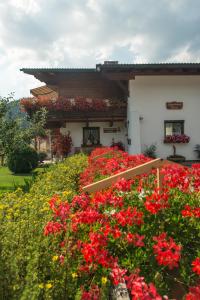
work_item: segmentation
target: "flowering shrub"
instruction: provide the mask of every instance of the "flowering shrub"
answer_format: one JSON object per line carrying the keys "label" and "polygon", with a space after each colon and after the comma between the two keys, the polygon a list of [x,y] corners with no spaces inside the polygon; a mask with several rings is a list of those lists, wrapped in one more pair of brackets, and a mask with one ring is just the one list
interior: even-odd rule
{"label": "flowering shrub", "polygon": [[[187,168],[167,165],[161,171],[163,175],[163,190],[159,191],[156,186],[155,170],[149,175],[138,176],[130,180],[121,179],[106,190],[89,195],[82,193],[76,196],[70,201],[64,201],[58,196],[54,196],[49,202],[53,217],[46,225],[44,229],[44,234],[54,241],[55,256],[59,257],[57,264],[61,270],[68,268],[73,286],[80,289],[81,299],[108,299],[109,286],[125,283],[133,300],[168,299],[167,295],[172,298],[181,299],[198,299],[199,293],[198,278],[200,270],[200,251],[199,245],[200,229],[199,225],[200,179],[200,167]],[[149,160],[143,156],[130,156],[124,152],[108,148],[106,149],[96,149],[89,158],[89,164],[81,176],[80,183],[84,185],[139,164]],[[178,295],[174,296],[178,289]]]}
{"label": "flowering shrub", "polygon": [[67,135],[62,135],[60,131],[60,129],[56,129],[53,135],[52,142],[52,151],[54,155],[59,156],[66,156],[70,153],[72,145],[72,140],[70,132],[68,131]]}
{"label": "flowering shrub", "polygon": [[164,140],[164,143],[189,143],[190,139],[190,137],[184,134],[180,134],[182,135],[167,135]]}
{"label": "flowering shrub", "polygon": [[90,156],[88,160],[88,166],[80,176],[80,185],[83,186],[99,180],[114,174],[124,171],[128,169],[144,163],[150,161],[151,159],[146,157],[143,155],[130,155],[127,153],[116,148],[111,147],[109,148],[98,148],[93,151]]}
{"label": "flowering shrub", "polygon": [[[43,229],[45,225],[50,218],[49,203],[48,205],[49,196],[55,193],[59,194],[59,199],[70,201],[78,190],[78,181],[79,175],[87,165],[87,157],[81,154],[68,158],[64,161],[49,168],[47,172],[38,176],[32,186],[28,193],[24,193],[19,189],[11,193],[2,193],[0,196],[0,259],[0,299],[13,299],[25,300],[30,299],[34,300],[43,299],[66,299],[67,294],[73,294],[74,284],[68,284],[66,288],[66,282],[71,280],[71,273],[67,279],[68,273],[66,269],[58,268],[58,262],[62,262],[62,257],[55,256],[55,250],[58,242],[43,235]],[[66,217],[65,210],[58,210],[59,215]],[[55,224],[53,228],[55,234],[58,229]]]}
{"label": "flowering shrub", "polygon": [[[89,195],[79,192],[78,184],[81,171],[80,182],[82,186],[86,183],[95,181],[149,160],[143,156],[131,156],[115,149],[107,149],[96,149],[87,160],[84,155],[77,155],[69,158],[65,161],[50,168],[46,173],[39,176],[28,193],[20,191],[0,195],[0,222],[1,226],[0,237],[0,274],[1,278],[0,293],[2,299],[18,299],[22,300],[31,299],[59,299],[93,299],[108,299],[110,287],[125,282],[130,293],[131,299],[153,300],[168,299],[166,295],[174,299],[194,300],[199,299],[200,288],[199,283],[200,257],[199,242],[200,230],[199,226],[200,194],[200,165],[195,165],[190,169],[174,166],[167,166],[162,169],[164,190],[160,191],[156,188],[155,170],[149,175],[138,176],[130,180],[121,179],[108,189]],[[178,296],[173,292],[178,289]]]}

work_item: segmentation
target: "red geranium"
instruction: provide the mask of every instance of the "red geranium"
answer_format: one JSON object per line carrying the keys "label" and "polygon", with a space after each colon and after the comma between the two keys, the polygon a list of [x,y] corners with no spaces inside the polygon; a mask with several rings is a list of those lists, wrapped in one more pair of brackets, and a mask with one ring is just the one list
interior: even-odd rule
{"label": "red geranium", "polygon": [[178,266],[178,263],[180,259],[181,255],[181,246],[176,244],[173,239],[173,238],[166,239],[166,233],[163,233],[158,236],[154,236],[153,239],[157,244],[156,243],[153,247],[154,252],[156,256],[156,259],[159,265],[169,266],[168,267],[169,269],[173,269],[173,268]]}
{"label": "red geranium", "polygon": [[200,275],[200,258],[199,257],[197,258],[192,262],[192,266],[194,266],[192,268],[193,272],[198,273],[196,274]]}
{"label": "red geranium", "polygon": [[185,300],[199,300],[200,298],[200,285],[196,286],[194,286],[189,288],[189,293],[186,295]]}
{"label": "red geranium", "polygon": [[181,135],[167,135],[164,140],[164,143],[189,143],[190,139],[190,137],[184,134],[179,134]]}

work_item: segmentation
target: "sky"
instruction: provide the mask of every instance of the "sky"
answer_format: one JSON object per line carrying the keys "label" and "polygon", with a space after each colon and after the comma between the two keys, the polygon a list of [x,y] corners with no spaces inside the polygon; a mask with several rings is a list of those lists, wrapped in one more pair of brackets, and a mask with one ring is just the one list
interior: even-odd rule
{"label": "sky", "polygon": [[30,75],[20,72],[20,68],[29,67],[94,67],[98,63],[102,63],[106,60],[117,60],[121,63],[182,62],[200,62],[200,0],[0,0],[0,96],[6,96],[13,92],[16,99],[28,96],[31,88],[37,87],[43,84]]}

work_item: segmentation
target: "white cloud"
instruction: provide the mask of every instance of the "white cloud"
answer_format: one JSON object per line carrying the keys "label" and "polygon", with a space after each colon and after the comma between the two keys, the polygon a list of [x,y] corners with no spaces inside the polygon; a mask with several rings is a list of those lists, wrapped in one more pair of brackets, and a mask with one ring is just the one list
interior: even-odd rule
{"label": "white cloud", "polygon": [[200,57],[200,34],[199,30],[200,14],[200,0],[192,0],[192,6],[190,0],[142,0],[67,0],[0,0],[0,92],[5,94],[11,91],[16,91],[16,97],[29,95],[29,89],[36,85],[41,84],[32,77],[22,73],[18,70],[23,67],[73,67],[83,66],[94,67],[96,63],[102,62],[109,59],[125,62],[148,62],[171,61],[198,61]]}
{"label": "white cloud", "polygon": [[10,4],[12,6],[17,10],[22,12],[23,13],[30,14],[34,14],[39,12],[40,11],[40,7],[39,2],[41,1],[35,0],[7,0]]}

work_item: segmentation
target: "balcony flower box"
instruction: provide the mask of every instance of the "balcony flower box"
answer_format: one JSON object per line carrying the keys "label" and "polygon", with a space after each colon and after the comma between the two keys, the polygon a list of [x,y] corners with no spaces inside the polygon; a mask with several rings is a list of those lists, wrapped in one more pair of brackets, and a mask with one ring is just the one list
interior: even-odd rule
{"label": "balcony flower box", "polygon": [[182,135],[167,135],[164,139],[164,143],[189,143],[190,139],[190,137],[184,134],[180,134]]}

